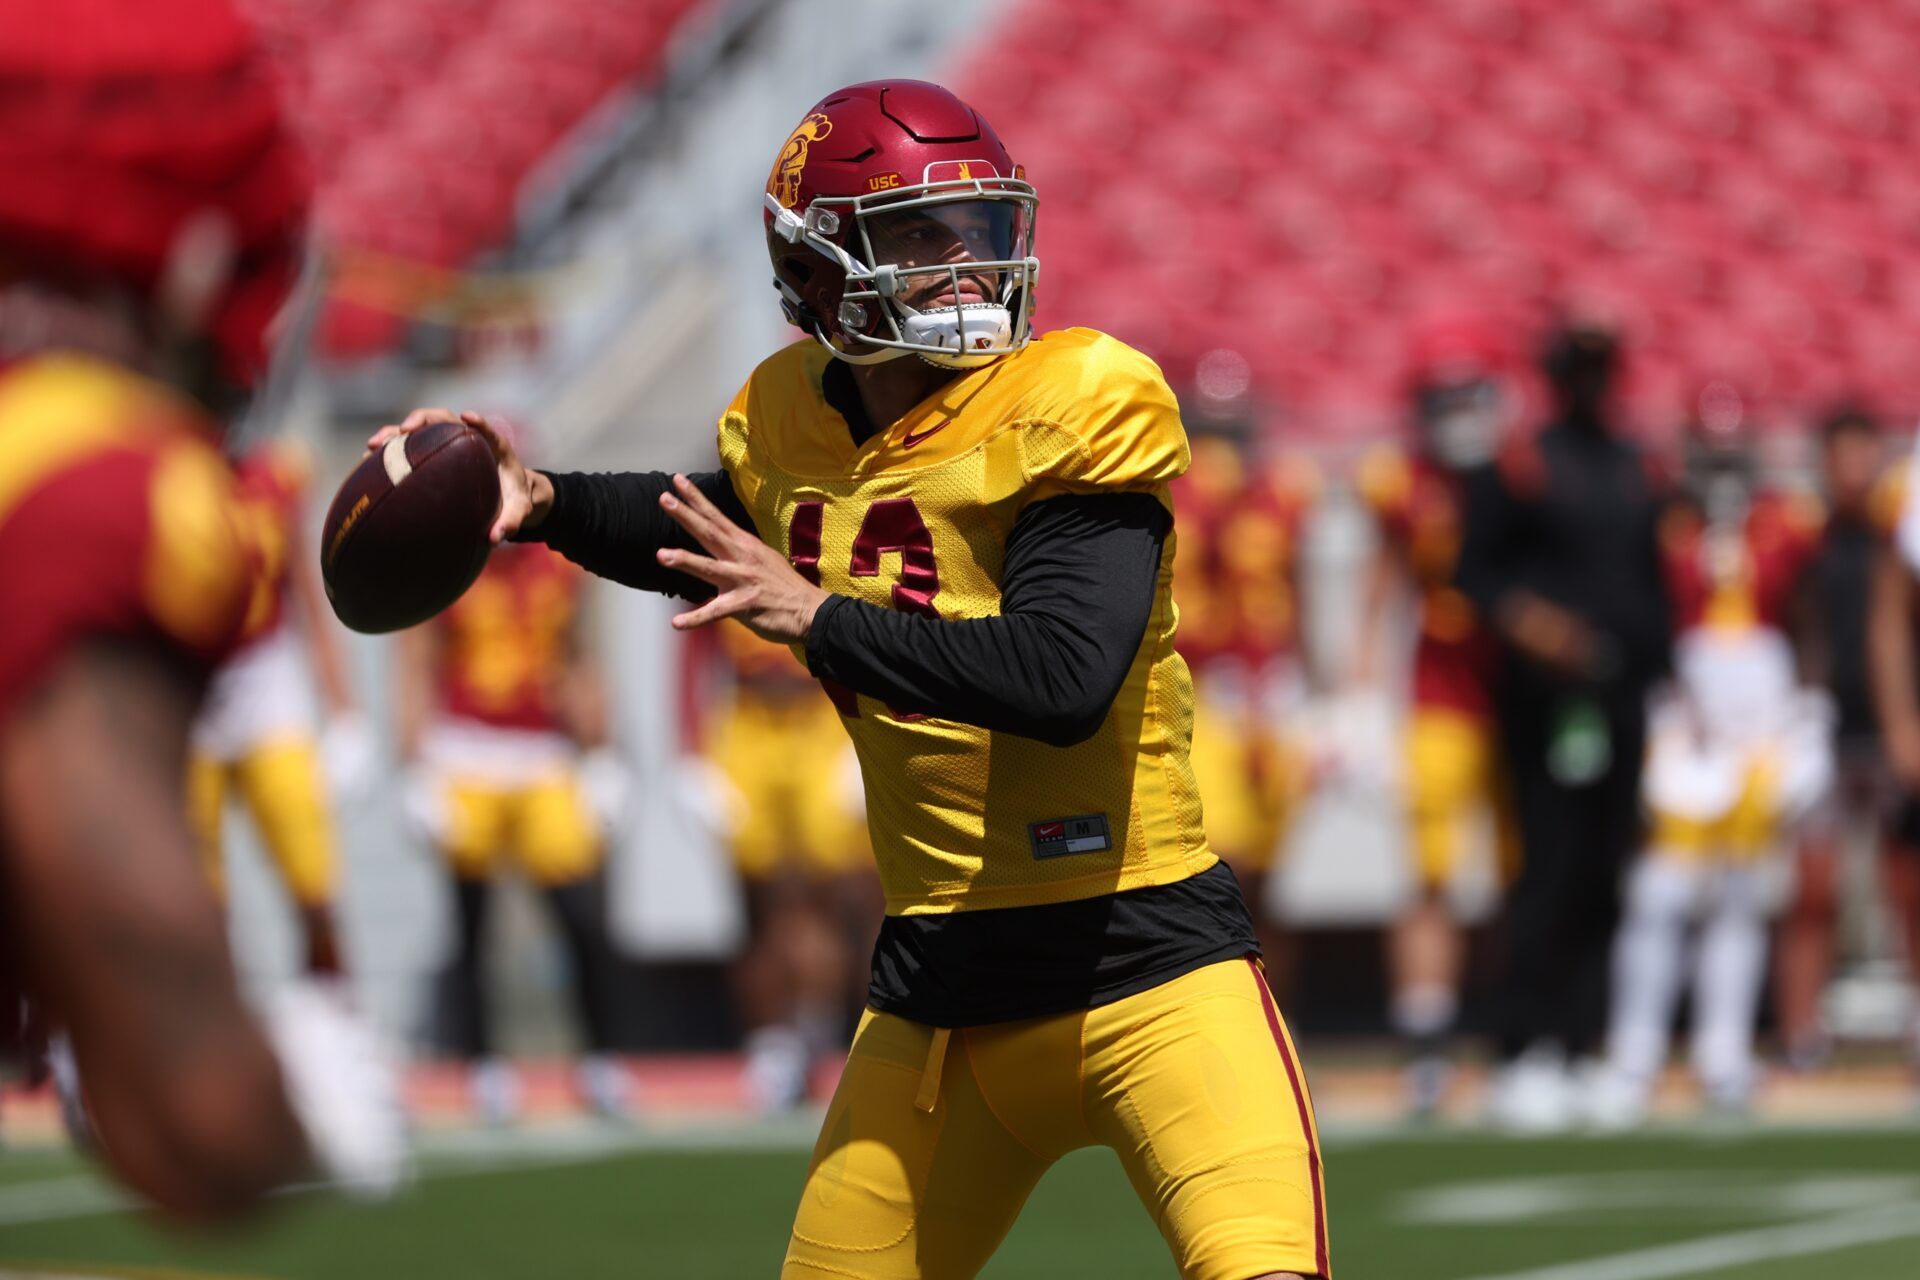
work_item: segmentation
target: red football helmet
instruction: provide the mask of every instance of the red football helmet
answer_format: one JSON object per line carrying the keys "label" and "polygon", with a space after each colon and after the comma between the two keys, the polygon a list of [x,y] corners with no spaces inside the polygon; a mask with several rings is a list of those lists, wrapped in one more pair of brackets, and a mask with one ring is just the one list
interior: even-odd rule
{"label": "red football helmet", "polygon": [[1030,311],[1039,262],[1032,254],[1037,196],[986,121],[972,108],[939,85],[896,79],[856,84],[830,94],[808,112],[785,142],[769,176],[764,221],[786,318],[850,363],[876,363],[912,353],[940,366],[973,367],[1023,347],[1030,337]]}
{"label": "red football helmet", "polygon": [[1506,388],[1512,355],[1492,321],[1476,314],[1463,312],[1427,316],[1416,324],[1410,336],[1405,381],[1420,447],[1443,465],[1460,470],[1486,461],[1495,454],[1509,410]]}
{"label": "red football helmet", "polygon": [[265,364],[267,331],[299,274],[311,188],[305,157],[283,112],[267,56],[230,0],[98,0],[66,7],[55,22],[40,0],[0,0],[0,154],[0,258],[16,270],[82,281],[105,277],[152,301],[178,242],[195,232],[223,243],[233,264],[205,321],[223,375],[236,385],[247,385]]}

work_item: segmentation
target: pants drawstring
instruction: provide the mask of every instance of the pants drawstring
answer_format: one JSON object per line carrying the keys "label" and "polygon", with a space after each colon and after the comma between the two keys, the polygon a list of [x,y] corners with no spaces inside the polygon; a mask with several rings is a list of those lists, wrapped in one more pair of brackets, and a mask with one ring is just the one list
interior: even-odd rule
{"label": "pants drawstring", "polygon": [[927,1058],[914,1104],[917,1109],[929,1113],[933,1112],[938,1099],[944,1062],[950,1038],[950,1029],[942,1027],[932,1028],[932,1035]]}

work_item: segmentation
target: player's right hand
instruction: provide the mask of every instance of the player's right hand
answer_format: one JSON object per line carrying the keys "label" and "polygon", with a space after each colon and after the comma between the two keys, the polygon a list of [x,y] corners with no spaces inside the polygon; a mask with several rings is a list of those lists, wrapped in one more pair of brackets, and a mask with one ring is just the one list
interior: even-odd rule
{"label": "player's right hand", "polygon": [[401,424],[384,426],[369,439],[368,452],[379,449],[396,435],[412,432],[437,423],[463,423],[475,429],[488,441],[497,461],[501,490],[499,512],[489,534],[495,546],[523,528],[535,528],[545,517],[552,504],[552,486],[545,475],[525,468],[507,432],[485,415],[472,412],[457,412],[442,408],[421,408],[413,410]]}

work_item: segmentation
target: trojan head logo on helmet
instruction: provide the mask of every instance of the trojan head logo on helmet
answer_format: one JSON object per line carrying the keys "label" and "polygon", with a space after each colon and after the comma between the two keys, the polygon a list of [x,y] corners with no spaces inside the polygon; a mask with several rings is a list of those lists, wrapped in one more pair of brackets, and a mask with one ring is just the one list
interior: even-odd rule
{"label": "trojan head logo on helmet", "polygon": [[951,92],[929,83],[898,80],[857,84],[830,94],[807,113],[785,142],[768,179],[763,207],[776,282],[787,318],[849,363],[876,363],[911,353],[945,367],[973,367],[1022,348],[1030,337],[1032,296],[1039,265],[1032,252],[1037,197],[986,121]]}
{"label": "trojan head logo on helmet", "polygon": [[806,117],[789,138],[780,155],[769,183],[769,193],[775,197],[782,208],[791,209],[799,199],[801,178],[807,162],[811,143],[828,135],[832,129],[832,120],[823,113],[815,112]]}

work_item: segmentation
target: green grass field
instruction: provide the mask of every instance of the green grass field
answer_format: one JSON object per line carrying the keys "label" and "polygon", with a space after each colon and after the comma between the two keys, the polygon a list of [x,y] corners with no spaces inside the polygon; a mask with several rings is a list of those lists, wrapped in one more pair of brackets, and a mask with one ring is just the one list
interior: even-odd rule
{"label": "green grass field", "polygon": [[[1920,1129],[1903,1126],[1873,1130],[1738,1131],[1701,1129],[1613,1139],[1509,1140],[1465,1133],[1328,1135],[1328,1160],[1335,1266],[1342,1280],[1629,1280],[1673,1276],[1783,1280],[1813,1274],[1850,1280],[1912,1280],[1920,1275]],[[266,1226],[237,1239],[210,1241],[171,1236],[135,1215],[81,1163],[61,1153],[0,1156],[0,1256],[5,1274],[273,1277],[285,1280],[434,1280],[439,1277],[736,1278],[775,1275],[805,1159],[803,1126],[676,1135],[616,1130],[569,1130],[519,1135],[449,1135],[435,1142],[418,1185],[399,1202],[375,1207],[320,1200],[289,1204]],[[1107,1152],[1080,1152],[1048,1176],[986,1275],[993,1278],[1173,1276],[1160,1241]]]}

